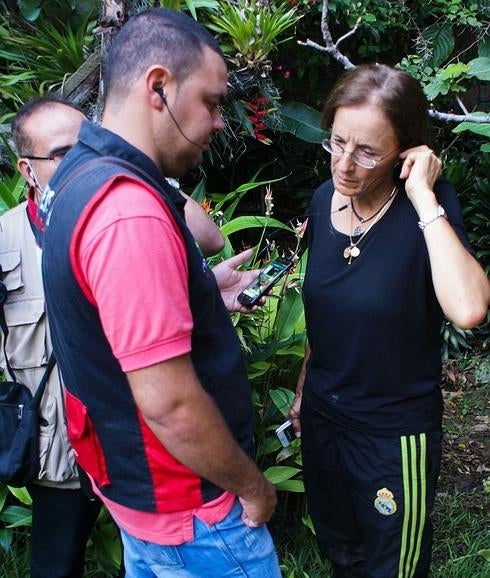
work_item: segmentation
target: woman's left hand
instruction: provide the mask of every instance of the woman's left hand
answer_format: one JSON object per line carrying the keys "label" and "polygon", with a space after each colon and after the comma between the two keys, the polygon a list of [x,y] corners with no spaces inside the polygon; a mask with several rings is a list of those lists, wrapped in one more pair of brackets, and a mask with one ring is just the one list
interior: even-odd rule
{"label": "woman's left hand", "polygon": [[405,187],[407,195],[417,210],[428,202],[434,203],[434,184],[441,173],[442,162],[432,150],[427,145],[423,145],[405,150],[399,155],[403,162],[400,178],[405,180]]}

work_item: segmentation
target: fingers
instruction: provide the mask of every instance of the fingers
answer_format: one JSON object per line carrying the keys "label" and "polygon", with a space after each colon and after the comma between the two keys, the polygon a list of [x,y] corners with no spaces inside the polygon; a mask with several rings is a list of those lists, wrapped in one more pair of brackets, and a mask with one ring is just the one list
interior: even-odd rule
{"label": "fingers", "polygon": [[287,414],[287,417],[292,421],[293,429],[295,433],[296,437],[301,437],[301,428],[300,413],[301,399],[301,395],[296,395],[292,405]]}
{"label": "fingers", "polygon": [[234,269],[241,265],[245,263],[252,257],[253,253],[253,249],[249,248],[231,257],[226,260],[229,266]]}
{"label": "fingers", "polygon": [[249,528],[256,528],[268,522],[274,512],[277,502],[277,496],[274,486],[268,482],[266,482],[264,488],[264,492],[257,495],[251,499],[246,499],[242,497],[238,497],[243,509],[242,520]]}
{"label": "fingers", "polygon": [[442,172],[442,165],[441,161],[434,152],[428,147],[424,145],[423,146],[415,147],[402,152],[400,157],[403,161],[400,178],[406,180],[406,189],[409,194],[411,190],[422,189],[432,189],[435,182]]}
{"label": "fingers", "polygon": [[299,416],[295,417],[290,417],[289,415],[289,419],[291,420],[293,427],[294,432],[296,437],[299,438],[301,437],[301,423],[300,418]]}

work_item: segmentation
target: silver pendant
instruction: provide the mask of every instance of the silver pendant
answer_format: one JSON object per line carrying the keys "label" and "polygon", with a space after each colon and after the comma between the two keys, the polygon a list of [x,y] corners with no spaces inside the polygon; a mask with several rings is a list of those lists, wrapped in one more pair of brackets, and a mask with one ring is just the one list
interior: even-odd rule
{"label": "silver pendant", "polygon": [[360,249],[356,246],[354,245],[350,245],[344,249],[343,254],[344,258],[349,260],[348,261],[349,266],[350,265],[352,261],[352,259],[359,256],[360,254]]}

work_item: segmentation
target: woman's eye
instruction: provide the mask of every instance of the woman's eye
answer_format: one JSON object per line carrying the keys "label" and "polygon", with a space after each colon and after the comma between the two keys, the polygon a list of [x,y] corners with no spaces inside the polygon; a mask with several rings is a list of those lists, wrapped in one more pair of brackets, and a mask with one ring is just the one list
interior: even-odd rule
{"label": "woman's eye", "polygon": [[363,158],[368,159],[370,160],[375,158],[377,156],[371,152],[361,150],[357,152],[357,156]]}

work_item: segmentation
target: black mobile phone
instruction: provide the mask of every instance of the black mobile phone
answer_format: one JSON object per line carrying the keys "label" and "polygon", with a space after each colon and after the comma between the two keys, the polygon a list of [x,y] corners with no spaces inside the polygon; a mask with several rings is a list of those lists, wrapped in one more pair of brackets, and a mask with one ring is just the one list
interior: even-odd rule
{"label": "black mobile phone", "polygon": [[244,306],[251,307],[257,304],[263,296],[267,294],[270,289],[287,273],[292,266],[292,260],[284,258],[277,258],[269,263],[260,273],[256,279],[241,293],[237,297],[238,301]]}
{"label": "black mobile phone", "polygon": [[283,447],[288,447],[292,441],[296,439],[295,433],[293,428],[292,421],[289,419],[276,429],[275,432],[280,442]]}

